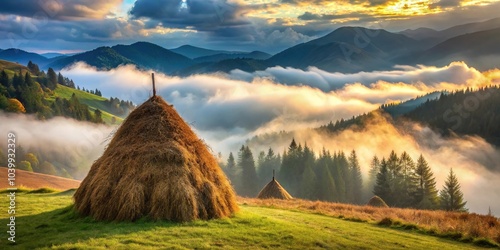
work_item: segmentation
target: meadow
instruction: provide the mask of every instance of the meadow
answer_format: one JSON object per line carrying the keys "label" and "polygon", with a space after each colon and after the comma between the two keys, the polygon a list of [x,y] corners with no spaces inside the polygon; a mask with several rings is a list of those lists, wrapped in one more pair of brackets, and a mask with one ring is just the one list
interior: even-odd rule
{"label": "meadow", "polygon": [[[438,237],[416,227],[404,227],[405,223],[388,225],[377,222],[378,216],[362,217],[352,205],[350,209],[338,211],[345,216],[337,215],[320,203],[296,200],[288,203],[274,200],[260,202],[254,199],[239,198],[240,211],[230,218],[206,221],[197,221],[185,223],[176,223],[143,219],[133,222],[97,222],[90,218],[83,218],[76,215],[72,207],[74,190],[60,192],[46,188],[34,190],[22,189],[18,191],[16,199],[17,212],[16,227],[16,244],[11,245],[12,249],[104,249],[108,248],[119,249],[155,249],[160,248],[183,249],[207,248],[242,249],[264,249],[268,248],[283,249],[437,249],[480,249],[486,246],[495,247],[491,240],[473,240],[462,242],[452,237]],[[7,211],[8,202],[4,190],[0,200],[0,210]],[[3,212],[0,216],[0,224],[5,225],[7,221],[7,213]],[[2,246],[7,245],[7,233],[0,240]]]}

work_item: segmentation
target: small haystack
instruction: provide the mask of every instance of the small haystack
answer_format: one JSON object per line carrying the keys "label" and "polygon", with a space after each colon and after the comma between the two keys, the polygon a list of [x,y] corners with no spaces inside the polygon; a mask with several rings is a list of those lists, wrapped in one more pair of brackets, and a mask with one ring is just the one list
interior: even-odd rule
{"label": "small haystack", "polygon": [[375,195],[369,200],[367,204],[368,206],[379,207],[388,207],[388,206],[383,199],[378,196]]}
{"label": "small haystack", "polygon": [[267,184],[259,193],[257,197],[257,198],[262,199],[282,199],[286,200],[293,199],[293,198],[275,179],[274,174],[274,170],[273,172],[273,176],[272,181]]}
{"label": "small haystack", "polygon": [[97,220],[133,221],[145,216],[155,220],[167,220],[181,222],[199,219],[211,219],[229,216],[238,209],[236,203],[235,194],[228,180],[219,167],[214,157],[208,150],[203,141],[199,139],[173,108],[160,97],[155,95],[131,113],[118,130],[102,156],[93,164],[88,174],[74,195],[75,208],[81,215],[90,216]]}

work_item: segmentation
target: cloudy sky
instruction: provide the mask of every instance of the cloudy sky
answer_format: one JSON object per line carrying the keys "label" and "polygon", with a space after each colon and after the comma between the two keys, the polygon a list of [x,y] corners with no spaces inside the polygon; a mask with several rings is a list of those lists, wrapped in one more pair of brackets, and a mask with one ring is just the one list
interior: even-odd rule
{"label": "cloudy sky", "polygon": [[0,49],[13,47],[36,52],[75,52],[92,49],[99,46],[121,43],[128,44],[139,40],[153,42],[167,48],[172,48],[187,44],[217,49],[249,50],[261,50],[272,53],[278,52],[284,48],[322,36],[341,26],[361,26],[399,31],[409,28],[427,27],[440,30],[459,24],[487,20],[498,16],[497,11],[500,6],[500,1],[492,0],[343,0],[337,1],[315,0],[114,0],[105,1],[94,0],[2,0],[0,11]]}

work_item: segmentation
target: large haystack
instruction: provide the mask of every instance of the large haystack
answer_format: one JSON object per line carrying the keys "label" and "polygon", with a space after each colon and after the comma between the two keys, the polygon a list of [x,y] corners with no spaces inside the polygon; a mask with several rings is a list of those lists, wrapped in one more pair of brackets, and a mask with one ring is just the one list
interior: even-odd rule
{"label": "large haystack", "polygon": [[259,193],[257,197],[257,198],[262,199],[282,199],[286,200],[293,199],[293,197],[276,181],[273,173],[273,176],[272,181],[267,184]]}
{"label": "large haystack", "polygon": [[79,213],[100,220],[132,221],[145,216],[155,220],[188,221],[199,219],[210,219],[228,216],[237,210],[234,191],[212,155],[207,149],[206,145],[194,133],[171,106],[160,97],[154,96],[131,113],[118,130],[102,156],[93,164],[88,174],[74,195],[75,207]]}
{"label": "large haystack", "polygon": [[388,207],[388,206],[383,199],[378,196],[375,195],[369,200],[367,204],[368,206],[379,207]]}

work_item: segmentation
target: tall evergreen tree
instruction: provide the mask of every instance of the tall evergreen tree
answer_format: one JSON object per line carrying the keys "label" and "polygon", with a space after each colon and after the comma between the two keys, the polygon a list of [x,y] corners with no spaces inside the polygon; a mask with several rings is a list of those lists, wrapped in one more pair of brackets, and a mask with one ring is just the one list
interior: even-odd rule
{"label": "tall evergreen tree", "polygon": [[401,174],[402,180],[401,184],[401,188],[398,192],[402,195],[399,198],[400,203],[397,205],[403,207],[409,207],[413,205],[413,197],[417,191],[418,185],[418,179],[415,172],[416,168],[415,163],[408,153],[403,152],[400,157]]}
{"label": "tall evergreen tree", "polygon": [[4,86],[5,87],[9,87],[10,84],[8,75],[7,74],[3,69],[1,73],[0,71],[0,84]]}
{"label": "tall evergreen tree", "polygon": [[58,73],[57,82],[59,84],[64,85],[66,86],[64,77],[63,77],[61,73],[60,72]]}
{"label": "tall evergreen tree", "polygon": [[[267,153],[263,158],[261,163],[259,163],[258,173],[259,181],[260,179],[259,188],[261,188],[262,187],[270,181],[273,173],[273,171],[278,171],[281,163],[277,156],[275,154],[271,147],[269,148]],[[259,154],[259,158],[261,157]]]}
{"label": "tall evergreen tree", "polygon": [[48,88],[53,90],[54,89],[57,87],[57,81],[58,83],[57,75],[53,69],[51,68],[49,68],[47,72],[47,79],[48,77],[47,86]]}
{"label": "tall evergreen tree", "polygon": [[364,200],[369,200],[373,195],[373,190],[378,172],[380,171],[380,162],[379,158],[375,155],[372,159],[371,164],[370,162],[370,167],[368,175],[368,178],[366,182],[364,182]]}
{"label": "tall evergreen tree", "polygon": [[298,195],[303,198],[308,199],[317,199],[316,192],[316,179],[317,179],[313,169],[309,166],[307,166],[302,175],[300,183],[300,187]]}
{"label": "tall evergreen tree", "polygon": [[435,178],[431,169],[427,162],[421,154],[417,161],[415,174],[417,178],[417,187],[414,198],[413,207],[425,209],[435,209],[439,205],[439,201]]}
{"label": "tall evergreen tree", "polygon": [[465,206],[467,202],[464,200],[460,185],[457,178],[452,169],[451,169],[443,188],[440,192],[440,198],[441,208],[448,211],[466,211]]}
{"label": "tall evergreen tree", "polygon": [[258,189],[257,185],[258,181],[255,167],[255,163],[253,155],[249,147],[242,146],[239,153],[238,164],[241,169],[241,189],[239,193],[240,195],[249,197],[253,197],[257,195]]}
{"label": "tall evergreen tree", "polygon": [[361,204],[362,202],[362,180],[361,171],[358,159],[355,150],[353,150],[350,155],[348,159],[350,172],[350,179],[352,191],[351,193],[353,196],[351,199],[352,203],[357,204]]}
{"label": "tall evergreen tree", "polygon": [[316,194],[316,198],[321,200],[330,201],[338,201],[338,194],[334,179],[331,174],[330,170],[325,161],[322,161],[322,163],[316,167],[318,168],[317,172],[318,172],[316,183],[317,182]]}
{"label": "tall evergreen tree", "polygon": [[288,192],[293,196],[297,196],[297,193],[301,177],[303,166],[301,166],[301,159],[303,152],[302,146],[297,144],[294,139],[293,139],[289,147],[287,152],[283,155],[282,164],[279,174],[281,183]]}
{"label": "tall evergreen tree", "polygon": [[228,157],[227,162],[224,168],[224,173],[225,171],[226,175],[235,189],[236,189],[236,185],[238,181],[238,174],[237,167],[234,156],[232,152],[231,151]]}
{"label": "tall evergreen tree", "polygon": [[39,75],[40,73],[40,71],[39,66],[31,61],[29,61],[27,65],[27,67],[31,73],[35,75]]}
{"label": "tall evergreen tree", "polygon": [[376,182],[373,193],[381,198],[389,204],[387,205],[392,205],[392,203],[388,203],[388,201],[393,201],[392,193],[390,185],[390,178],[389,174],[388,165],[385,159],[384,157],[380,163],[380,170],[378,174],[377,175]]}

